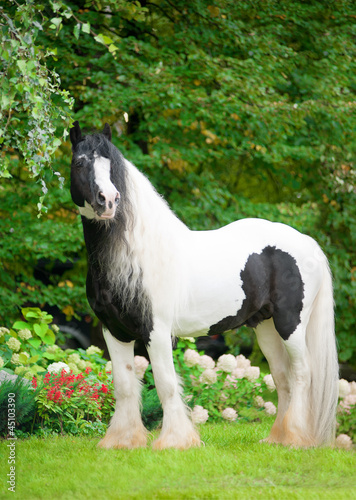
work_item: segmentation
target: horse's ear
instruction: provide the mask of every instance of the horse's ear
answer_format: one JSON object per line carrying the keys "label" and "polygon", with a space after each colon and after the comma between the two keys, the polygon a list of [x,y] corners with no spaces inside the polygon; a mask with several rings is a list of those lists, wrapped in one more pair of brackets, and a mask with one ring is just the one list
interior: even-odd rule
{"label": "horse's ear", "polygon": [[106,136],[109,141],[111,141],[112,135],[110,125],[107,123],[105,123],[104,128],[102,133]]}
{"label": "horse's ear", "polygon": [[81,139],[82,139],[82,135],[80,126],[78,121],[73,122],[73,126],[70,130],[70,139],[73,146],[76,146]]}

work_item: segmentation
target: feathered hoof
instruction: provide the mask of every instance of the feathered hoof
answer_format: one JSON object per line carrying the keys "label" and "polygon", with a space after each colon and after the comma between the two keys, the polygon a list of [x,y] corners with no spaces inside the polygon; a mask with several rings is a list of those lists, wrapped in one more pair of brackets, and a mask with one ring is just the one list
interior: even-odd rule
{"label": "feathered hoof", "polygon": [[261,443],[275,444],[292,447],[293,448],[308,448],[317,446],[315,439],[305,436],[289,431],[280,434],[272,433],[266,438],[259,441]]}
{"label": "feathered hoof", "polygon": [[102,448],[111,449],[111,448],[118,449],[132,449],[147,446],[147,431],[144,429],[139,431],[122,433],[122,432],[113,432],[108,431],[102,440],[98,443],[98,447]]}
{"label": "feathered hoof", "polygon": [[165,433],[165,434],[159,436],[159,438],[152,443],[152,448],[156,450],[161,450],[169,448],[173,448],[183,450],[193,447],[201,447],[201,442],[199,434],[195,431],[193,431],[186,436]]}

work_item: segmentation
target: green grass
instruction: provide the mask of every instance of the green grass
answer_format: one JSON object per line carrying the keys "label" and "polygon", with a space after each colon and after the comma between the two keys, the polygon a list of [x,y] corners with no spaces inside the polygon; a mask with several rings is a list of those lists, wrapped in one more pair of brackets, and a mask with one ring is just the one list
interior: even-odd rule
{"label": "green grass", "polygon": [[[154,451],[150,448],[134,450],[103,450],[96,447],[98,439],[68,436],[43,439],[35,438],[18,441],[16,445],[16,497],[23,499],[76,499],[116,499],[253,499],[356,499],[356,455],[354,451],[327,449],[290,449],[258,443],[267,434],[273,418],[261,424],[206,424],[200,427],[201,436],[206,445],[198,449]],[[0,442],[1,459],[0,463],[2,489],[0,498],[10,498],[11,493],[6,494],[5,482],[9,467],[7,463],[7,442]]]}

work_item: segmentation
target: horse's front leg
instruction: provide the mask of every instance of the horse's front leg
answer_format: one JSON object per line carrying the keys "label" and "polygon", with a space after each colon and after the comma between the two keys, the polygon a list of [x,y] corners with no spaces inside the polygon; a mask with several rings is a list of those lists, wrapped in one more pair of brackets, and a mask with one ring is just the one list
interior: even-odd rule
{"label": "horse's front leg", "polygon": [[200,438],[189,417],[189,410],[182,401],[180,388],[178,378],[175,372],[173,361],[172,348],[172,344],[170,330],[166,325],[156,322],[147,348],[152,366],[156,387],[163,409],[163,423],[161,432],[158,438],[153,444],[153,448],[158,449],[170,448],[185,449],[194,446],[200,446]]}
{"label": "horse's front leg", "polygon": [[140,407],[140,400],[141,384],[135,374],[134,367],[134,342],[126,343],[121,342],[114,338],[108,330],[104,329],[104,336],[111,358],[113,370],[113,378],[116,402],[115,411],[105,436],[99,443],[99,446],[105,448],[134,448],[147,445],[147,432],[141,420]]}

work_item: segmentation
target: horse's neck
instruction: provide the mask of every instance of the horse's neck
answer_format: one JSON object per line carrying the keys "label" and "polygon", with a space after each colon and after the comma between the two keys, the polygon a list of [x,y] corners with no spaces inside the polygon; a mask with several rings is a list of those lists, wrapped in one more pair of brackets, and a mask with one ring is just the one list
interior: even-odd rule
{"label": "horse's neck", "polygon": [[146,177],[142,174],[131,164],[127,161],[128,183],[128,194],[130,199],[134,219],[132,231],[127,231],[126,238],[133,253],[132,257],[139,265],[143,272],[144,286],[151,295],[160,296],[159,302],[163,304],[166,302],[165,295],[170,295],[176,297],[177,307],[181,301],[180,297],[184,291],[184,282],[185,268],[183,264],[187,240],[191,231],[172,212],[165,201],[155,190]]}
{"label": "horse's neck", "polygon": [[157,243],[152,245],[154,248],[159,241],[162,244],[166,241],[173,245],[181,237],[189,231],[182,221],[177,218],[163,198],[159,195],[148,180],[136,167],[125,159],[128,176],[128,186],[129,194],[134,220],[134,226],[132,235],[135,240],[140,240],[134,242],[135,245],[150,241]]}

